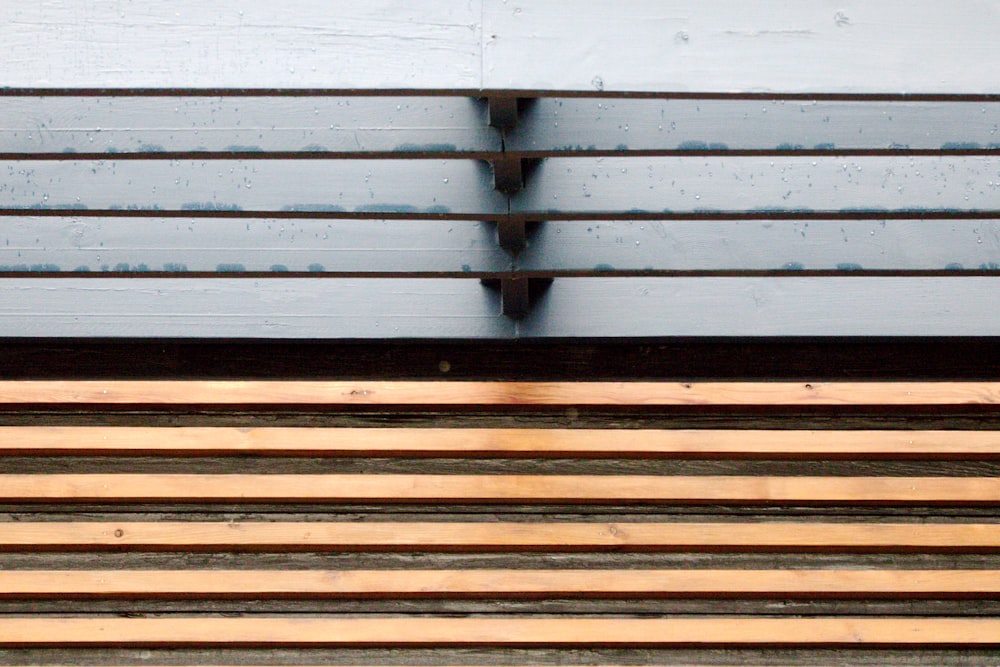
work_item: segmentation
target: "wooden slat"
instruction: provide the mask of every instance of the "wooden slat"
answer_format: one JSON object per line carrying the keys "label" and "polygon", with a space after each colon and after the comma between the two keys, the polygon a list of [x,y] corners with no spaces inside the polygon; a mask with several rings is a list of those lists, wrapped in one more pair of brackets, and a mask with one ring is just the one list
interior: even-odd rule
{"label": "wooden slat", "polygon": [[639,523],[381,522],[62,522],[0,522],[0,550],[60,550],[275,551],[291,550],[348,551],[496,551],[658,551],[713,550],[895,552],[920,551],[976,552],[1000,550],[1000,523],[813,523],[783,522],[749,523]]}
{"label": "wooden slat", "polygon": [[209,214],[270,212],[377,216],[382,215],[479,218],[507,214],[507,198],[493,190],[492,175],[487,164],[471,160],[322,160],[300,159],[274,160],[30,160],[0,161],[0,169],[7,175],[0,189],[0,210],[96,210],[200,212]]}
{"label": "wooden slat", "polygon": [[92,97],[7,97],[0,98],[7,126],[0,129],[0,154],[44,154],[56,157],[70,157],[75,154],[147,154],[151,157],[167,157],[161,153],[206,153],[217,154],[274,152],[347,157],[374,154],[414,156],[493,153],[502,149],[499,131],[487,125],[486,104],[470,97],[287,97]]}
{"label": "wooden slat", "polygon": [[883,272],[889,273],[926,272],[1000,271],[1000,221],[993,219],[947,219],[924,217],[918,220],[872,219],[669,220],[595,220],[553,221],[537,226],[530,245],[514,260],[518,270],[558,275],[590,275],[613,276],[627,271],[647,275],[676,275],[715,273],[744,275],[758,273],[793,275],[801,271],[834,273]]}
{"label": "wooden slat", "polygon": [[642,99],[558,98],[534,99],[521,116],[520,124],[505,136],[505,149],[536,157],[565,153],[644,153],[753,151],[776,152],[802,151],[829,152],[867,151],[1000,150],[997,120],[1000,115],[1000,104],[993,102],[938,102],[710,99]]}
{"label": "wooden slat", "polygon": [[1000,571],[994,570],[607,570],[535,570],[495,569],[487,570],[343,570],[329,571],[245,570],[127,570],[0,571],[0,598],[225,598],[254,599],[335,597],[366,598],[459,597],[491,598],[556,597],[565,598],[618,597],[718,597],[773,596],[803,598],[824,597],[904,598],[919,597],[965,598],[1000,595]]}
{"label": "wooden slat", "polygon": [[575,475],[535,475],[335,474],[331,475],[283,474],[249,475],[231,474],[0,474],[0,499],[12,502],[188,502],[211,501],[246,502],[446,502],[607,503],[611,502],[748,503],[820,503],[831,502],[893,504],[910,503],[1000,504],[1000,478],[964,477],[835,477]]}
{"label": "wooden slat", "polygon": [[216,273],[231,274],[262,273],[279,277],[289,272],[313,275],[344,276],[441,276],[486,277],[507,273],[511,267],[510,259],[496,249],[496,225],[488,222],[453,220],[448,221],[297,219],[272,218],[240,220],[204,218],[137,218],[74,216],[57,217],[12,216],[2,219],[6,244],[0,246],[0,273],[30,275],[58,273],[68,276],[115,274],[133,276],[156,274]]}
{"label": "wooden slat", "polygon": [[485,5],[484,85],[488,88],[553,89],[595,91],[670,91],[838,93],[997,93],[1000,88],[979,73],[984,66],[1000,66],[1000,51],[992,37],[999,18],[997,6],[989,2],[964,3],[960,13],[932,0],[917,0],[906,5],[922,21],[901,21],[897,2],[845,2],[835,6],[767,0],[750,5],[734,0],[691,5],[683,0],[648,0],[588,5],[585,12],[572,0],[556,0],[519,6],[517,13],[501,0],[490,0]]}
{"label": "wooden slat", "polygon": [[477,428],[396,428],[200,427],[0,426],[0,453],[20,455],[105,455],[236,456],[240,455],[399,456],[470,457],[478,456],[543,457],[558,456],[591,457],[683,457],[687,456],[739,458],[771,457],[790,458],[979,458],[1000,456],[1000,431],[901,431],[709,430]]}
{"label": "wooden slat", "polygon": [[795,336],[829,338],[838,336],[865,337],[1000,336],[1000,318],[995,317],[1000,301],[993,276],[948,276],[929,278],[854,276],[822,277],[740,277],[710,277],[612,278],[581,278],[554,281],[534,310],[519,325],[519,335],[526,339],[606,337],[784,337]]}
{"label": "wooden slat", "polygon": [[316,340],[452,339],[461,338],[482,340],[674,337],[875,336],[941,337],[946,336],[1000,336],[1000,320],[995,315],[1000,297],[990,276],[931,277],[774,277],[689,277],[644,278],[641,285],[629,278],[578,278],[554,281],[524,320],[515,321],[500,314],[500,293],[473,280],[425,278],[338,279],[274,278],[258,281],[227,277],[126,280],[100,277],[11,278],[0,281],[0,299],[8,316],[0,319],[0,337],[51,338],[307,339]]}
{"label": "wooden slat", "polygon": [[430,618],[253,618],[68,618],[7,618],[0,627],[0,646],[204,645],[307,646],[457,646],[480,645],[517,646],[651,646],[714,645],[823,646],[827,645],[990,646],[1000,645],[1000,618],[881,618],[849,617],[825,618]]}
{"label": "wooden slat", "polygon": [[656,406],[679,405],[894,405],[991,405],[1000,403],[1000,383],[935,381],[895,382],[585,382],[399,381],[189,380],[0,380],[0,404],[207,404],[454,405],[558,406],[565,405]]}
{"label": "wooden slat", "polygon": [[[457,6],[445,2],[408,9],[391,0],[375,0],[356,7],[342,6],[332,15],[327,4],[310,2],[287,8],[261,1],[226,0],[208,7],[194,0],[181,0],[170,7],[120,7],[103,3],[82,11],[75,7],[17,7],[0,30],[0,38],[18,58],[7,60],[3,69],[5,83],[12,86],[69,87],[309,88],[337,86],[341,88],[477,89],[481,87],[481,10],[478,4]],[[61,38],[39,27],[46,25],[66,26]]]}
{"label": "wooden slat", "polygon": [[511,212],[550,219],[570,217],[585,218],[688,215],[706,213],[738,213],[809,212],[815,215],[842,213],[878,215],[895,212],[967,212],[1000,210],[1000,189],[995,186],[1000,158],[989,156],[718,156],[684,157],[546,158],[531,175],[528,187],[512,196]]}
{"label": "wooden slat", "polygon": [[274,278],[258,281],[239,278],[149,278],[140,281],[99,277],[95,278],[13,278],[0,281],[0,298],[7,316],[0,319],[0,336],[30,337],[166,338],[297,339],[509,339],[515,337],[515,323],[501,315],[499,292],[482,287],[478,281],[443,278],[390,278],[378,279]]}

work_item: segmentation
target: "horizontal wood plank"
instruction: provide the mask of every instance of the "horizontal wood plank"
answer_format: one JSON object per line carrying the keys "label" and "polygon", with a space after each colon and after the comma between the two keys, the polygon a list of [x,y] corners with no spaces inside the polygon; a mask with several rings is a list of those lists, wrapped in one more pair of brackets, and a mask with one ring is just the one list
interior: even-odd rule
{"label": "horizontal wood plank", "polygon": [[[843,93],[998,93],[998,87],[978,74],[987,63],[1000,66],[1000,52],[992,36],[1000,16],[991,2],[970,2],[959,13],[932,0],[921,0],[905,5],[921,22],[900,21],[901,3],[852,0],[834,6],[769,0],[748,5],[737,1],[691,4],[680,0],[648,0],[590,5],[583,11],[571,0],[554,0],[511,7],[500,0],[491,0],[484,5],[484,83],[487,88],[551,89],[595,91],[669,91]],[[957,53],[945,35],[962,42]]]}
{"label": "horizontal wood plank", "polygon": [[692,153],[742,151],[783,152],[920,151],[983,151],[1000,149],[1000,136],[997,132],[1000,104],[992,102],[939,102],[796,100],[553,98],[534,99],[522,112],[519,124],[505,136],[505,150],[537,157],[566,153]]}
{"label": "horizontal wood plank", "polygon": [[563,456],[584,457],[712,457],[741,458],[769,457],[786,458],[992,458],[1000,456],[1000,431],[902,431],[704,430],[477,428],[398,428],[200,427],[0,426],[0,455],[103,455],[238,456],[246,454],[287,456],[292,455],[328,456],[541,457]]}
{"label": "horizontal wood plank", "polygon": [[624,273],[648,275],[719,274],[747,275],[753,272],[791,276],[807,271],[856,276],[860,273],[889,273],[894,275],[925,272],[951,273],[1000,271],[1000,221],[992,219],[946,219],[925,217],[918,220],[872,219],[668,220],[582,220],[545,222],[533,230],[528,246],[515,260],[516,269],[540,275],[570,275],[613,276]]}
{"label": "horizontal wood plank", "polygon": [[73,216],[60,217],[14,216],[3,219],[5,244],[0,245],[0,273],[30,276],[57,274],[69,276],[222,274],[227,275],[262,274],[279,277],[288,273],[348,277],[365,276],[443,276],[484,277],[509,272],[512,261],[496,247],[496,224],[476,221],[289,219],[136,218]]}
{"label": "horizontal wood plank", "polygon": [[710,277],[578,278],[554,281],[528,316],[519,323],[518,333],[524,339],[687,336],[696,337],[761,337],[802,336],[828,338],[838,336],[900,336],[911,337],[1000,335],[1000,318],[994,316],[1000,302],[993,276],[896,277],[892,276],[781,277]]}
{"label": "horizontal wood plank", "polygon": [[135,154],[153,157],[191,153],[221,154],[300,153],[311,155],[349,157],[376,154],[414,156],[499,153],[502,149],[499,131],[489,126],[485,103],[469,97],[288,97],[64,97],[0,97],[0,108],[11,122],[0,130],[0,154],[40,154],[68,158],[76,154]]}
{"label": "horizontal wood plank", "polygon": [[892,213],[975,212],[1000,210],[1000,187],[997,175],[1000,158],[992,156],[699,156],[576,158],[546,158],[530,176],[528,186],[511,198],[511,212],[542,219],[623,217],[627,219],[642,214],[655,217],[717,213],[807,212],[817,215],[840,213],[879,215]]}
{"label": "horizontal wood plank", "polygon": [[894,552],[925,551],[948,552],[994,551],[1000,548],[1000,523],[875,523],[739,522],[698,523],[434,522],[171,522],[22,521],[0,523],[0,550],[63,550],[86,551],[151,550],[182,551],[431,551],[697,551],[704,550]]}
{"label": "horizontal wood plank", "polygon": [[237,598],[242,599],[333,598],[512,597],[701,597],[724,598],[752,596],[904,598],[908,597],[962,598],[1000,595],[1000,570],[730,570],[708,569],[663,570],[616,570],[612,569],[562,570],[475,569],[471,570],[297,570],[73,570],[0,572],[0,598]]}
{"label": "horizontal wood plank", "polygon": [[483,287],[478,281],[443,278],[389,278],[379,279],[273,278],[258,281],[239,278],[153,278],[137,280],[96,277],[92,278],[12,278],[0,282],[0,299],[8,316],[0,319],[0,336],[27,337],[91,337],[281,339],[509,339],[515,336],[515,323],[501,314],[499,292]]}
{"label": "horizontal wood plank", "polygon": [[417,381],[169,380],[0,380],[0,404],[234,404],[429,405],[487,405],[528,406],[598,405],[621,406],[714,405],[991,405],[1000,403],[1000,383],[986,381],[834,382],[502,382],[480,381]]}
{"label": "horizontal wood plank", "polygon": [[0,319],[0,337],[55,338],[301,339],[576,339],[589,337],[734,336],[900,336],[923,337],[1000,335],[1000,320],[994,317],[1000,298],[991,277],[819,277],[648,277],[639,282],[629,278],[578,278],[554,281],[523,320],[515,321],[500,314],[500,293],[473,280],[427,278],[335,279],[298,277],[251,280],[229,277],[126,280],[113,278],[10,278],[0,282],[0,298],[9,317]]}
{"label": "horizontal wood plank", "polygon": [[108,160],[0,160],[0,172],[7,174],[0,188],[0,208],[10,211],[43,210],[155,211],[188,214],[278,213],[377,217],[381,215],[480,218],[507,214],[507,198],[493,189],[492,174],[487,163],[471,160],[321,160],[299,159],[273,160]]}
{"label": "horizontal wood plank", "polygon": [[457,646],[480,645],[519,646],[628,646],[751,645],[814,646],[818,645],[993,646],[1000,644],[1000,620],[991,618],[866,618],[862,617],[814,618],[361,618],[272,618],[98,618],[8,618],[0,628],[0,645],[37,646],[209,645],[302,646]]}
{"label": "horizontal wood plank", "polygon": [[17,57],[7,60],[2,70],[5,83],[11,86],[65,87],[224,88],[409,88],[414,89],[479,88],[481,80],[481,11],[478,5],[444,3],[408,9],[391,0],[376,0],[359,6],[339,5],[333,14],[326,3],[311,1],[287,8],[270,3],[227,0],[209,7],[194,0],[182,0],[170,6],[124,7],[104,0],[84,10],[55,3],[17,7],[0,30],[0,38]]}
{"label": "horizontal wood plank", "polygon": [[900,504],[911,503],[1000,504],[1000,478],[964,477],[838,477],[582,475],[534,475],[336,474],[330,475],[290,474],[0,474],[0,499],[10,502],[222,502],[440,502],[447,503],[480,502],[573,503],[669,502],[699,504],[722,503],[825,503]]}

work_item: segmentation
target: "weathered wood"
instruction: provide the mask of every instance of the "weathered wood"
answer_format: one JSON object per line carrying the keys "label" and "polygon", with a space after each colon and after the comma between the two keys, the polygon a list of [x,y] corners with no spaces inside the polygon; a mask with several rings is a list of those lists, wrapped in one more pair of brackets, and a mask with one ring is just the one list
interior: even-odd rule
{"label": "weathered wood", "polygon": [[730,277],[620,278],[579,278],[555,281],[538,299],[528,316],[516,323],[500,314],[499,294],[473,280],[384,278],[380,280],[280,278],[256,281],[233,278],[149,278],[139,281],[110,278],[11,278],[0,282],[0,298],[9,317],[0,319],[0,337],[96,338],[261,339],[531,339],[544,338],[714,336],[909,336],[1000,336],[1000,320],[994,316],[1000,298],[990,277],[851,277],[734,278]]}
{"label": "weathered wood", "polygon": [[568,153],[653,154],[747,151],[784,152],[931,151],[984,151],[1000,149],[1000,137],[997,127],[1000,105],[994,102],[935,102],[796,100],[555,98],[538,98],[524,109],[520,124],[505,135],[504,144],[507,151],[537,157]]}
{"label": "weathered wood", "polygon": [[993,272],[1000,270],[1000,221],[989,219],[966,220],[925,218],[910,220],[872,218],[863,220],[842,219],[702,220],[592,220],[547,222],[535,229],[529,245],[514,261],[519,271],[561,275],[590,275],[611,276],[625,272],[647,275],[722,274],[821,272],[833,274],[936,272],[940,273]]}
{"label": "weathered wood", "polygon": [[34,160],[0,161],[0,170],[7,175],[0,187],[0,210],[29,210],[174,211],[185,215],[265,212],[335,216],[462,217],[478,218],[507,214],[507,198],[492,189],[491,175],[486,164],[470,160],[263,160],[243,159],[239,160]]}
{"label": "weathered wood", "polygon": [[[834,8],[807,5],[791,8],[776,0],[749,9],[736,1],[695,7],[678,1],[596,5],[583,12],[566,0],[513,7],[499,0],[468,4],[432,3],[408,10],[386,0],[338,9],[332,16],[324,3],[301,3],[289,8],[230,0],[208,6],[189,0],[158,8],[122,8],[109,0],[82,11],[51,1],[16,8],[0,30],[0,38],[12,54],[1,71],[6,86],[112,88],[116,87],[405,89],[539,89],[599,91],[767,91],[816,93],[998,93],[1000,89],[980,73],[1000,64],[993,34],[998,12],[990,2],[972,2],[959,13],[930,0],[906,6],[924,19],[917,23],[900,22],[898,4],[849,2]],[[963,49],[951,48],[957,38]]]}
{"label": "weathered wood", "polygon": [[175,97],[8,97],[0,97],[0,108],[12,124],[0,129],[0,154],[31,154],[70,158],[74,154],[146,154],[150,157],[166,157],[170,154],[201,153],[219,155],[248,154],[252,157],[268,157],[262,153],[297,154],[330,157],[350,157],[377,154],[412,157],[443,156],[456,153],[485,155],[502,151],[499,131],[487,125],[485,102],[463,97],[286,97]]}
{"label": "weathered wood", "polygon": [[511,212],[548,219],[621,217],[628,219],[644,213],[654,217],[715,213],[807,212],[816,216],[832,213],[879,215],[894,213],[974,212],[1000,210],[1000,191],[996,173],[1000,158],[992,156],[749,156],[561,158],[546,158],[533,173],[529,187],[511,196]]}
{"label": "weathered wood", "polygon": [[1000,504],[1000,478],[940,477],[883,477],[572,475],[332,474],[328,475],[288,474],[241,475],[235,474],[0,474],[0,499],[10,502],[199,502],[208,501],[289,503],[294,502],[365,502],[396,503],[419,502],[458,503],[510,502],[525,503],[576,503],[669,502],[687,504],[738,503],[852,503],[905,504],[909,503]]}
{"label": "weathered wood", "polygon": [[481,645],[524,646],[663,646],[720,645],[845,646],[849,645],[942,646],[1000,646],[1000,620],[989,618],[874,618],[852,617],[824,618],[526,618],[255,618],[97,618],[8,618],[0,628],[0,646],[94,646],[151,645],[190,646],[194,645],[313,646],[458,646]]}
{"label": "weathered wood", "polygon": [[257,455],[493,457],[665,457],[788,458],[792,459],[884,457],[934,459],[965,458],[994,458],[1000,456],[1000,433],[993,431],[906,431],[700,430],[481,428],[282,428],[95,426],[0,426],[0,455],[87,456],[110,455],[230,456]]}
{"label": "weathered wood", "polygon": [[0,318],[0,336],[57,337],[148,337],[268,339],[326,339],[411,338],[511,339],[515,333],[513,323],[501,315],[499,295],[483,288],[477,281],[450,279],[365,279],[279,278],[258,281],[235,278],[176,279],[152,278],[140,281],[106,278],[15,278],[0,282],[0,297],[7,317]]}
{"label": "weathered wood", "polygon": [[182,275],[190,273],[283,275],[289,272],[343,277],[403,275],[488,277],[510,271],[511,260],[496,250],[496,226],[492,223],[455,220],[450,221],[291,219],[134,218],[69,216],[65,217],[7,217],[3,221],[5,243],[0,245],[0,273],[34,275]]}
{"label": "weathered wood", "polygon": [[101,1],[83,11],[54,2],[15,8],[0,30],[0,39],[17,58],[6,59],[2,71],[5,86],[96,88],[119,87],[266,88],[342,88],[479,89],[481,85],[481,11],[478,4],[424,6],[408,9],[391,0],[378,0],[355,7],[339,4],[333,13],[327,3],[312,1],[285,7],[271,3],[228,0],[208,6],[193,0],[183,0],[168,7],[123,7],[112,1]]}
{"label": "weathered wood", "polygon": [[[789,4],[776,0],[748,5],[736,1],[691,5],[681,0],[589,4],[584,12],[571,0],[525,3],[513,7],[501,0],[491,0],[484,5],[484,87],[498,89],[554,89],[602,92],[617,91],[668,91],[838,93],[996,93],[1000,88],[980,75],[984,67],[1000,67],[1000,51],[992,35],[1000,18],[996,6],[986,1],[963,4],[961,13],[930,0],[907,4],[906,10],[922,17],[922,22],[901,22],[901,3],[847,1],[837,5]],[[963,48],[957,54],[946,35],[962,42]]]}
{"label": "weathered wood", "polygon": [[740,549],[750,551],[937,552],[975,552],[1000,550],[1000,523],[821,523],[777,522],[644,523],[458,522],[211,522],[162,520],[154,522],[0,522],[0,550],[51,550],[98,551],[140,550],[199,551],[453,551],[707,551]]}
{"label": "weathered wood", "polygon": [[562,570],[476,569],[472,570],[295,570],[65,570],[0,572],[0,598],[142,598],[225,599],[346,598],[473,597],[481,598],[564,597],[574,598],[627,597],[702,597],[787,596],[797,598],[830,597],[900,598],[911,597],[967,598],[1000,595],[1000,570],[742,570],[697,569],[674,570],[620,570],[608,569]]}
{"label": "weathered wood", "polygon": [[853,277],[822,277],[746,278],[724,277],[579,278],[555,281],[529,315],[518,323],[518,335],[523,338],[650,337],[687,336],[731,337],[812,336],[1000,336],[1000,320],[995,314],[1000,306],[1000,296],[991,277],[946,277],[926,278],[857,276]]}
{"label": "weathered wood", "polygon": [[952,382],[948,381],[906,382],[549,382],[432,381],[158,380],[0,380],[0,404],[231,404],[430,405],[554,405],[662,406],[669,405],[989,405],[1000,403],[1000,384],[993,382]]}

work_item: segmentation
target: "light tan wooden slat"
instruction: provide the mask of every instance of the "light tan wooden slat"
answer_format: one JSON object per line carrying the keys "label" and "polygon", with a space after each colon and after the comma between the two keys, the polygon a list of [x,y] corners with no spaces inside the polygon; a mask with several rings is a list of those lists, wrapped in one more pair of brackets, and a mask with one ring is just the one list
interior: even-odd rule
{"label": "light tan wooden slat", "polygon": [[692,550],[705,549],[875,551],[1000,551],[1000,523],[832,523],[802,522],[719,523],[471,522],[59,522],[0,522],[0,550],[62,549],[95,551],[127,549],[177,550],[316,550],[463,551],[476,550],[601,551]]}
{"label": "light tan wooden slat", "polygon": [[177,598],[199,598],[376,597],[621,597],[720,597],[772,595],[802,597],[853,597],[882,598],[926,596],[965,597],[1000,594],[1000,570],[622,570],[554,570],[474,569],[470,570],[342,570],[338,571],[232,570],[98,570],[0,571],[0,597]]}
{"label": "light tan wooden slat", "polygon": [[527,646],[581,646],[756,645],[820,646],[827,645],[983,646],[1000,645],[1000,618],[758,618],[324,618],[251,618],[6,618],[0,626],[0,646],[199,645],[383,646],[472,645]]}
{"label": "light tan wooden slat", "polygon": [[646,476],[642,475],[531,475],[337,474],[333,475],[281,474],[252,475],[226,474],[0,474],[0,499],[11,501],[192,502],[200,501],[289,502],[307,501],[324,502],[372,501],[389,502],[556,502],[593,503],[638,501],[694,503],[717,502],[743,502],[950,503],[967,504],[1000,503],[1000,478],[939,477]]}
{"label": "light tan wooden slat", "polygon": [[525,382],[321,381],[0,381],[0,404],[293,404],[370,405],[634,405],[638,406],[683,405],[994,405],[1000,403],[1000,382],[710,382],[690,383],[668,382]]}
{"label": "light tan wooden slat", "polygon": [[0,426],[0,453],[24,455],[135,455],[150,454],[227,456],[251,453],[266,455],[390,456],[425,455],[456,457],[480,455],[529,457],[562,456],[651,457],[655,456],[800,457],[852,457],[875,456],[943,458],[1000,456],[1000,431],[928,431],[704,430],[444,428],[178,427]]}

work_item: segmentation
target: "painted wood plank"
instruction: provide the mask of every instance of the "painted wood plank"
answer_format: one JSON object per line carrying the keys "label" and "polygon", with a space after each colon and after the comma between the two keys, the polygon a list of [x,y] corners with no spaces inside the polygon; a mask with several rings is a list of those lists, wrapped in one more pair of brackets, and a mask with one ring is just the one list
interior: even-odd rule
{"label": "painted wood plank", "polygon": [[765,272],[793,274],[800,271],[821,272],[994,272],[1000,270],[1000,221],[992,219],[969,220],[924,218],[917,220],[874,218],[862,220],[843,219],[767,220],[603,220],[553,221],[538,225],[529,238],[527,247],[514,261],[519,270],[540,273],[601,275],[628,272],[656,275]]}
{"label": "painted wood plank", "polygon": [[971,477],[882,477],[570,475],[339,474],[325,475],[297,474],[0,474],[0,499],[9,502],[266,502],[273,503],[308,502],[463,503],[467,502],[572,503],[667,502],[699,504],[720,503],[849,503],[889,505],[913,503],[1000,504],[1000,478]]}
{"label": "painted wood plank", "polygon": [[290,5],[229,0],[207,4],[193,0],[180,0],[167,5],[131,6],[111,0],[100,0],[83,8],[50,0],[11,7],[0,29],[0,39],[10,54],[0,70],[5,85],[84,88],[131,87],[168,88],[414,88],[479,88],[481,79],[481,9],[478,3],[424,3],[413,7],[391,0],[375,0],[361,4],[308,0]]}
{"label": "painted wood plank", "polygon": [[330,598],[397,598],[450,597],[508,598],[567,597],[698,597],[729,598],[738,596],[908,598],[912,597],[967,598],[1000,594],[1000,570],[734,570],[706,569],[662,570],[568,569],[461,569],[455,570],[41,570],[0,571],[0,598],[237,598],[241,599]]}
{"label": "painted wood plank", "polygon": [[460,153],[487,154],[502,150],[499,131],[489,126],[485,103],[469,97],[327,97],[188,97],[166,96],[140,97],[70,97],[0,96],[0,115],[7,120],[0,129],[0,154],[115,154],[206,153],[217,154],[274,152],[346,157],[371,154],[418,156]]}
{"label": "painted wood plank", "polygon": [[484,16],[484,86],[488,88],[549,89],[603,91],[662,91],[838,93],[997,93],[1000,88],[982,72],[1000,68],[1000,48],[994,38],[1000,10],[989,0],[963,2],[960,10],[931,0],[913,2],[848,0],[835,5],[767,0],[750,4],[730,1],[691,4],[682,0],[638,0],[627,3],[608,2],[588,4],[585,10],[571,0],[510,3],[488,0]]}
{"label": "painted wood plank", "polygon": [[286,160],[47,160],[0,161],[0,172],[6,175],[0,186],[0,209],[21,210],[83,209],[219,213],[224,212],[281,212],[342,215],[461,216],[474,218],[507,214],[507,198],[493,190],[492,175],[486,163],[469,160]]}
{"label": "painted wood plank", "polygon": [[739,549],[758,551],[794,551],[829,550],[859,552],[953,551],[958,552],[996,551],[1000,546],[1000,523],[941,523],[689,522],[644,523],[460,522],[201,522],[195,521],[173,522],[23,521],[0,523],[0,549],[100,551],[115,550],[220,551],[284,551],[288,550],[351,551],[463,551],[474,550],[577,551],[686,551]]}
{"label": "painted wood plank", "polygon": [[272,646],[545,646],[705,646],[712,645],[805,646],[893,645],[900,646],[1000,646],[1000,620],[992,618],[903,617],[723,618],[433,618],[293,618],[271,617],[226,618],[11,618],[0,627],[0,646],[214,646],[237,645]]}
{"label": "painted wood plank", "polygon": [[983,151],[1000,149],[1000,104],[993,102],[943,102],[800,100],[553,98],[533,99],[522,112],[519,124],[505,135],[506,151],[541,156],[573,152],[686,153],[741,151],[789,152],[912,151],[943,150]]}
{"label": "painted wood plank", "polygon": [[581,278],[554,281],[528,316],[519,323],[518,335],[524,338],[575,337],[744,336],[758,337],[775,336],[993,336],[1000,335],[1000,294],[992,277],[952,277],[918,278],[858,277],[717,278]]}
{"label": "painted wood plank", "polygon": [[1000,383],[934,381],[918,382],[565,382],[424,381],[155,380],[0,380],[0,404],[244,404],[414,405],[555,406],[578,405],[643,406],[697,405],[895,405],[1000,405]]}
{"label": "painted wood plank", "polygon": [[667,457],[786,458],[991,458],[1000,456],[1000,431],[939,431],[861,430],[857,431],[644,429],[428,428],[212,427],[80,426],[0,426],[0,454],[13,455],[83,456],[112,455],[228,456],[255,455],[494,457]]}
{"label": "painted wood plank", "polygon": [[0,319],[0,336],[56,337],[225,338],[256,339],[513,338],[515,325],[500,313],[499,294],[472,280],[440,279],[365,279],[277,278],[257,281],[234,278],[184,279],[152,278],[140,281],[125,279],[12,278],[0,282],[0,298],[6,316]]}
{"label": "painted wood plank", "polygon": [[449,221],[292,219],[275,218],[242,220],[201,218],[33,217],[5,217],[0,234],[0,273],[10,274],[120,275],[207,273],[239,274],[250,273],[274,274],[295,273],[355,276],[418,274],[423,275],[483,276],[511,270],[511,259],[497,250],[495,223],[454,220]]}
{"label": "painted wood plank", "polygon": [[599,218],[608,215],[632,217],[636,214],[663,216],[723,212],[748,212],[759,214],[781,211],[821,213],[838,212],[880,214],[888,212],[963,212],[1000,210],[1000,158],[992,156],[791,156],[683,157],[546,158],[530,176],[528,187],[511,197],[511,212],[544,218],[573,217]]}

